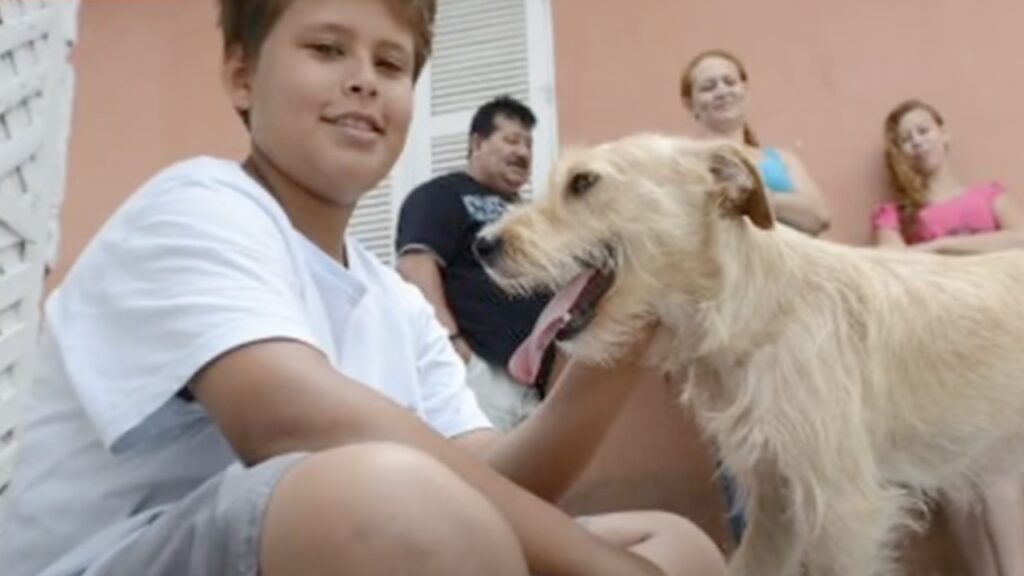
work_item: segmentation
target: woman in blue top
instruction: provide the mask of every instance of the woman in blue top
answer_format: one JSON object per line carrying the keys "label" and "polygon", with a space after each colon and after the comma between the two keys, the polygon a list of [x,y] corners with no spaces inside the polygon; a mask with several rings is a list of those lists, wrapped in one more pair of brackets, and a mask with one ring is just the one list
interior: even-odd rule
{"label": "woman in blue top", "polygon": [[794,154],[781,149],[761,146],[746,120],[747,88],[747,73],[739,59],[727,51],[714,49],[700,53],[690,61],[681,78],[681,96],[684,104],[700,125],[705,136],[728,139],[743,144],[759,168],[766,187],[772,191],[772,204],[778,220],[811,235],[818,235],[829,227],[829,217],[824,202],[817,186],[801,162]]}

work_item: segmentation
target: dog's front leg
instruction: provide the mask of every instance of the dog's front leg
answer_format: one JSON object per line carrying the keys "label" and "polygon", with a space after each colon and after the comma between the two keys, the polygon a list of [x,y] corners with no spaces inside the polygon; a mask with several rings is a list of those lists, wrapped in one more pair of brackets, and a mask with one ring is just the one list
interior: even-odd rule
{"label": "dog's front leg", "polygon": [[748,526],[740,546],[730,560],[728,576],[798,576],[803,549],[803,539],[792,513],[793,507],[789,480],[771,466],[764,465],[759,467],[751,483],[743,479],[749,494],[747,505]]}
{"label": "dog's front leg", "polygon": [[906,520],[903,512],[906,496],[899,489],[886,486],[879,482],[855,483],[827,486],[823,494],[824,510],[820,527],[810,540],[805,558],[808,576],[891,576],[900,572],[892,559],[891,541],[896,528]]}

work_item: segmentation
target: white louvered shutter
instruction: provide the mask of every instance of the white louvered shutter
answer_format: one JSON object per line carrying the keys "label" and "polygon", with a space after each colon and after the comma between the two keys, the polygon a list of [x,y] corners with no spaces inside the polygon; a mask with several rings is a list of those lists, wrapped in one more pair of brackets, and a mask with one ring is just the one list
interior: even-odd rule
{"label": "white louvered shutter", "polygon": [[557,143],[557,132],[554,102],[553,55],[550,19],[550,6],[548,0],[441,0],[437,19],[434,55],[426,74],[427,86],[418,103],[423,112],[416,136],[421,148],[417,151],[428,156],[418,174],[421,180],[462,168],[466,165],[469,126],[473,114],[480,105],[499,95],[511,95],[529,105],[537,115],[538,123],[534,133],[534,160],[531,189],[538,191],[544,183]]}
{"label": "white louvered shutter", "polygon": [[439,4],[434,55],[429,72],[430,90],[430,155],[431,177],[464,167],[466,162],[468,130],[472,114],[480,105],[498,95],[507,94],[525,102],[529,102],[529,64],[526,10],[526,2],[522,0],[446,0]]}
{"label": "white louvered shutter", "polygon": [[433,55],[417,86],[416,109],[409,141],[403,157],[393,171],[387,183],[364,198],[352,219],[351,232],[386,262],[392,263],[396,215],[404,197],[417,185],[433,177],[465,166],[471,116],[480,105],[499,95],[509,94],[527,103],[537,115],[538,125],[534,132],[533,190],[542,192],[539,188],[545,181],[557,143],[557,131],[554,96],[553,59],[549,0],[439,0]]}
{"label": "white louvered shutter", "polygon": [[48,2],[37,0],[0,0],[0,500],[11,473],[20,400],[30,379],[31,363],[39,320],[39,305],[45,266],[53,263],[59,205],[63,194],[66,151],[70,120],[72,77],[67,55],[73,37],[77,5],[71,0]]}

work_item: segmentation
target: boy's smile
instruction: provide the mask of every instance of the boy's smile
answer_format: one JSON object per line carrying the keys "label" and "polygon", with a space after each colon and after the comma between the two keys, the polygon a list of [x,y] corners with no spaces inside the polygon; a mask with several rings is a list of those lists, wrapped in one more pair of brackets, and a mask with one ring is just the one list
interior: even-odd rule
{"label": "boy's smile", "polygon": [[387,134],[382,123],[375,115],[357,112],[348,112],[340,114],[327,116],[322,119],[329,124],[338,128],[340,136],[349,143],[356,146],[369,146],[375,144]]}

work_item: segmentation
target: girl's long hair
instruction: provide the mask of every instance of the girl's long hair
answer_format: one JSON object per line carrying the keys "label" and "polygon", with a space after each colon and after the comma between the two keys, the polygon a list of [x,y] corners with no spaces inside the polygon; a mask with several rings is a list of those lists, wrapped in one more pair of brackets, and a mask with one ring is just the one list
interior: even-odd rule
{"label": "girl's long hair", "polygon": [[909,99],[897,105],[887,116],[884,125],[885,153],[887,167],[890,175],[900,216],[900,229],[904,238],[912,238],[917,232],[919,211],[927,204],[927,182],[926,177],[913,168],[912,163],[900,146],[899,125],[904,116],[913,110],[923,110],[929,113],[940,127],[944,125],[944,119],[935,107],[921,100]]}

